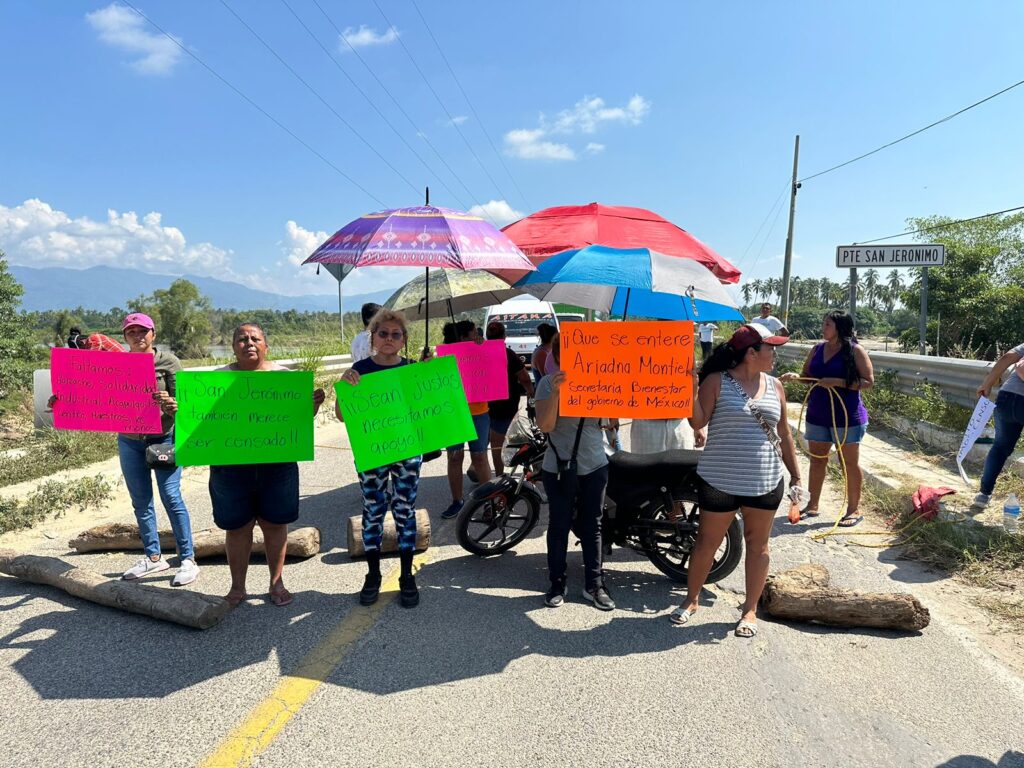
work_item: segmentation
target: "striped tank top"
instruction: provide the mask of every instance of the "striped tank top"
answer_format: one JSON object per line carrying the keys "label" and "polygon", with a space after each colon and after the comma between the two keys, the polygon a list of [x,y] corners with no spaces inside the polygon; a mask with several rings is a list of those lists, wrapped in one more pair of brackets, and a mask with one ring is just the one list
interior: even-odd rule
{"label": "striped tank top", "polygon": [[[722,374],[718,399],[709,424],[706,446],[700,457],[697,470],[699,476],[718,491],[740,496],[760,496],[774,490],[783,476],[783,465],[779,454],[771,444],[756,418],[747,407],[746,399]],[[781,416],[781,406],[774,382],[763,372],[764,394],[755,404],[769,425],[776,430]]]}

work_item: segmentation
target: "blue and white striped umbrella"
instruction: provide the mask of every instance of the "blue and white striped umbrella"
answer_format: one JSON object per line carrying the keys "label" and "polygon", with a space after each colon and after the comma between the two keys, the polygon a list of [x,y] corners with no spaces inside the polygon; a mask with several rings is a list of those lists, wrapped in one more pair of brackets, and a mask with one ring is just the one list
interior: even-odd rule
{"label": "blue and white striped umbrella", "polygon": [[705,266],[693,260],[662,254],[645,248],[621,249],[593,245],[582,249],[566,251],[552,256],[540,264],[537,269],[514,284],[543,300],[576,305],[608,313],[671,320],[718,321],[745,319],[715,275]]}

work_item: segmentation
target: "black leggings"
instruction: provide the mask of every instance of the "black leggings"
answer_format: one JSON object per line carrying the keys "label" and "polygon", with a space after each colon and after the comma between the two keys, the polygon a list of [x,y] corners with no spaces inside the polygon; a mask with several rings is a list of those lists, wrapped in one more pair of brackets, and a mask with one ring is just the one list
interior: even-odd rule
{"label": "black leggings", "polygon": [[575,510],[576,516],[575,531],[581,541],[585,573],[585,585],[589,590],[601,584],[602,578],[601,521],[609,468],[605,466],[585,475],[578,475],[574,472],[563,472],[560,480],[555,473],[544,471],[542,477],[549,504],[549,526],[547,532],[547,554],[549,575],[552,582],[564,582],[567,571],[567,557],[568,539]]}

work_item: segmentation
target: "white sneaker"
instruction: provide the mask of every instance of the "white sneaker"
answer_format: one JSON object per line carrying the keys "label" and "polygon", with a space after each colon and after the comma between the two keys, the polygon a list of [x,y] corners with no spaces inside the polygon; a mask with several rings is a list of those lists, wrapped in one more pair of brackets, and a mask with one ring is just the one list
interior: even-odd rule
{"label": "white sneaker", "polygon": [[153,574],[167,570],[171,567],[162,557],[156,561],[152,561],[149,557],[142,557],[132,567],[123,573],[122,579],[127,580],[134,580],[146,575]]}
{"label": "white sneaker", "polygon": [[183,559],[177,573],[172,580],[172,586],[184,586],[193,582],[197,579],[200,572],[199,568],[193,559]]}

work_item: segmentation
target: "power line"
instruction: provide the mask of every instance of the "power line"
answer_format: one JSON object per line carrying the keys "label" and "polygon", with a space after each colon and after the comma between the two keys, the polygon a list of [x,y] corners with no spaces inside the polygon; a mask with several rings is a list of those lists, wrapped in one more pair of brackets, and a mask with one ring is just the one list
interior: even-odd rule
{"label": "power line", "polygon": [[768,241],[773,233],[784,206],[779,204],[782,199],[782,195],[776,202],[777,210],[775,216],[770,227],[766,232],[765,236],[761,243],[758,253],[750,269],[751,274],[753,272],[760,260],[765,247]]}
{"label": "power line", "polygon": [[180,49],[249,104],[305,148],[383,208],[388,207],[385,203],[305,141],[216,71],[196,54],[185,46],[136,7],[128,0],[123,0],[124,4],[130,8],[137,14],[176,45]]}
{"label": "power line", "polygon": [[780,200],[790,187],[791,182],[787,180],[785,185],[780,192],[779,195],[770,207],[768,211],[751,240],[737,261],[735,266],[739,267],[745,260],[751,248],[774,211]]}
{"label": "power line", "polygon": [[949,227],[957,224],[966,223],[1017,211],[1024,210],[1024,206],[1016,207],[973,217],[946,222],[928,227],[903,232],[892,235],[854,243],[857,245],[861,245],[873,243],[908,235],[928,232]]}
{"label": "power line", "polygon": [[446,56],[416,2],[412,0],[411,6],[415,9],[453,79],[459,89],[496,157],[510,179],[527,208],[533,209],[494,143],[484,124]]}
{"label": "power line", "polygon": [[[470,153],[498,192],[502,199],[508,199],[496,181],[481,160],[438,94],[429,81],[413,55],[405,44],[400,34],[397,38],[399,43],[411,61],[422,79],[448,118],[451,124],[462,139]],[[381,8],[377,0],[371,0],[389,27],[395,27]]]}
{"label": "power line", "polygon": [[900,138],[885,144],[871,151],[827,169],[805,177],[798,181],[803,182],[826,174],[851,164],[897,144],[954,118],[980,105],[1024,84],[1024,80],[1021,80],[972,104]]}
{"label": "power line", "polygon": [[328,49],[286,0],[281,0],[282,3],[335,66],[385,123],[399,139],[420,162],[432,177],[436,178],[448,193],[465,209],[465,204],[446,184],[413,146],[402,135],[359,85],[336,59]]}
{"label": "power line", "polygon": [[415,122],[398,100],[387,87],[357,50],[348,40],[342,31],[324,9],[317,0],[312,0],[320,12],[365,68],[417,133],[421,137],[437,158],[471,198],[477,198],[461,178],[448,163],[429,139],[425,132],[421,131]]}
{"label": "power line", "polygon": [[404,181],[413,190],[418,193],[420,190],[420,186],[411,181],[382,154],[353,126],[312,86],[247,23],[230,6],[225,0],[220,0],[221,4],[301,83],[344,125],[391,170]]}

